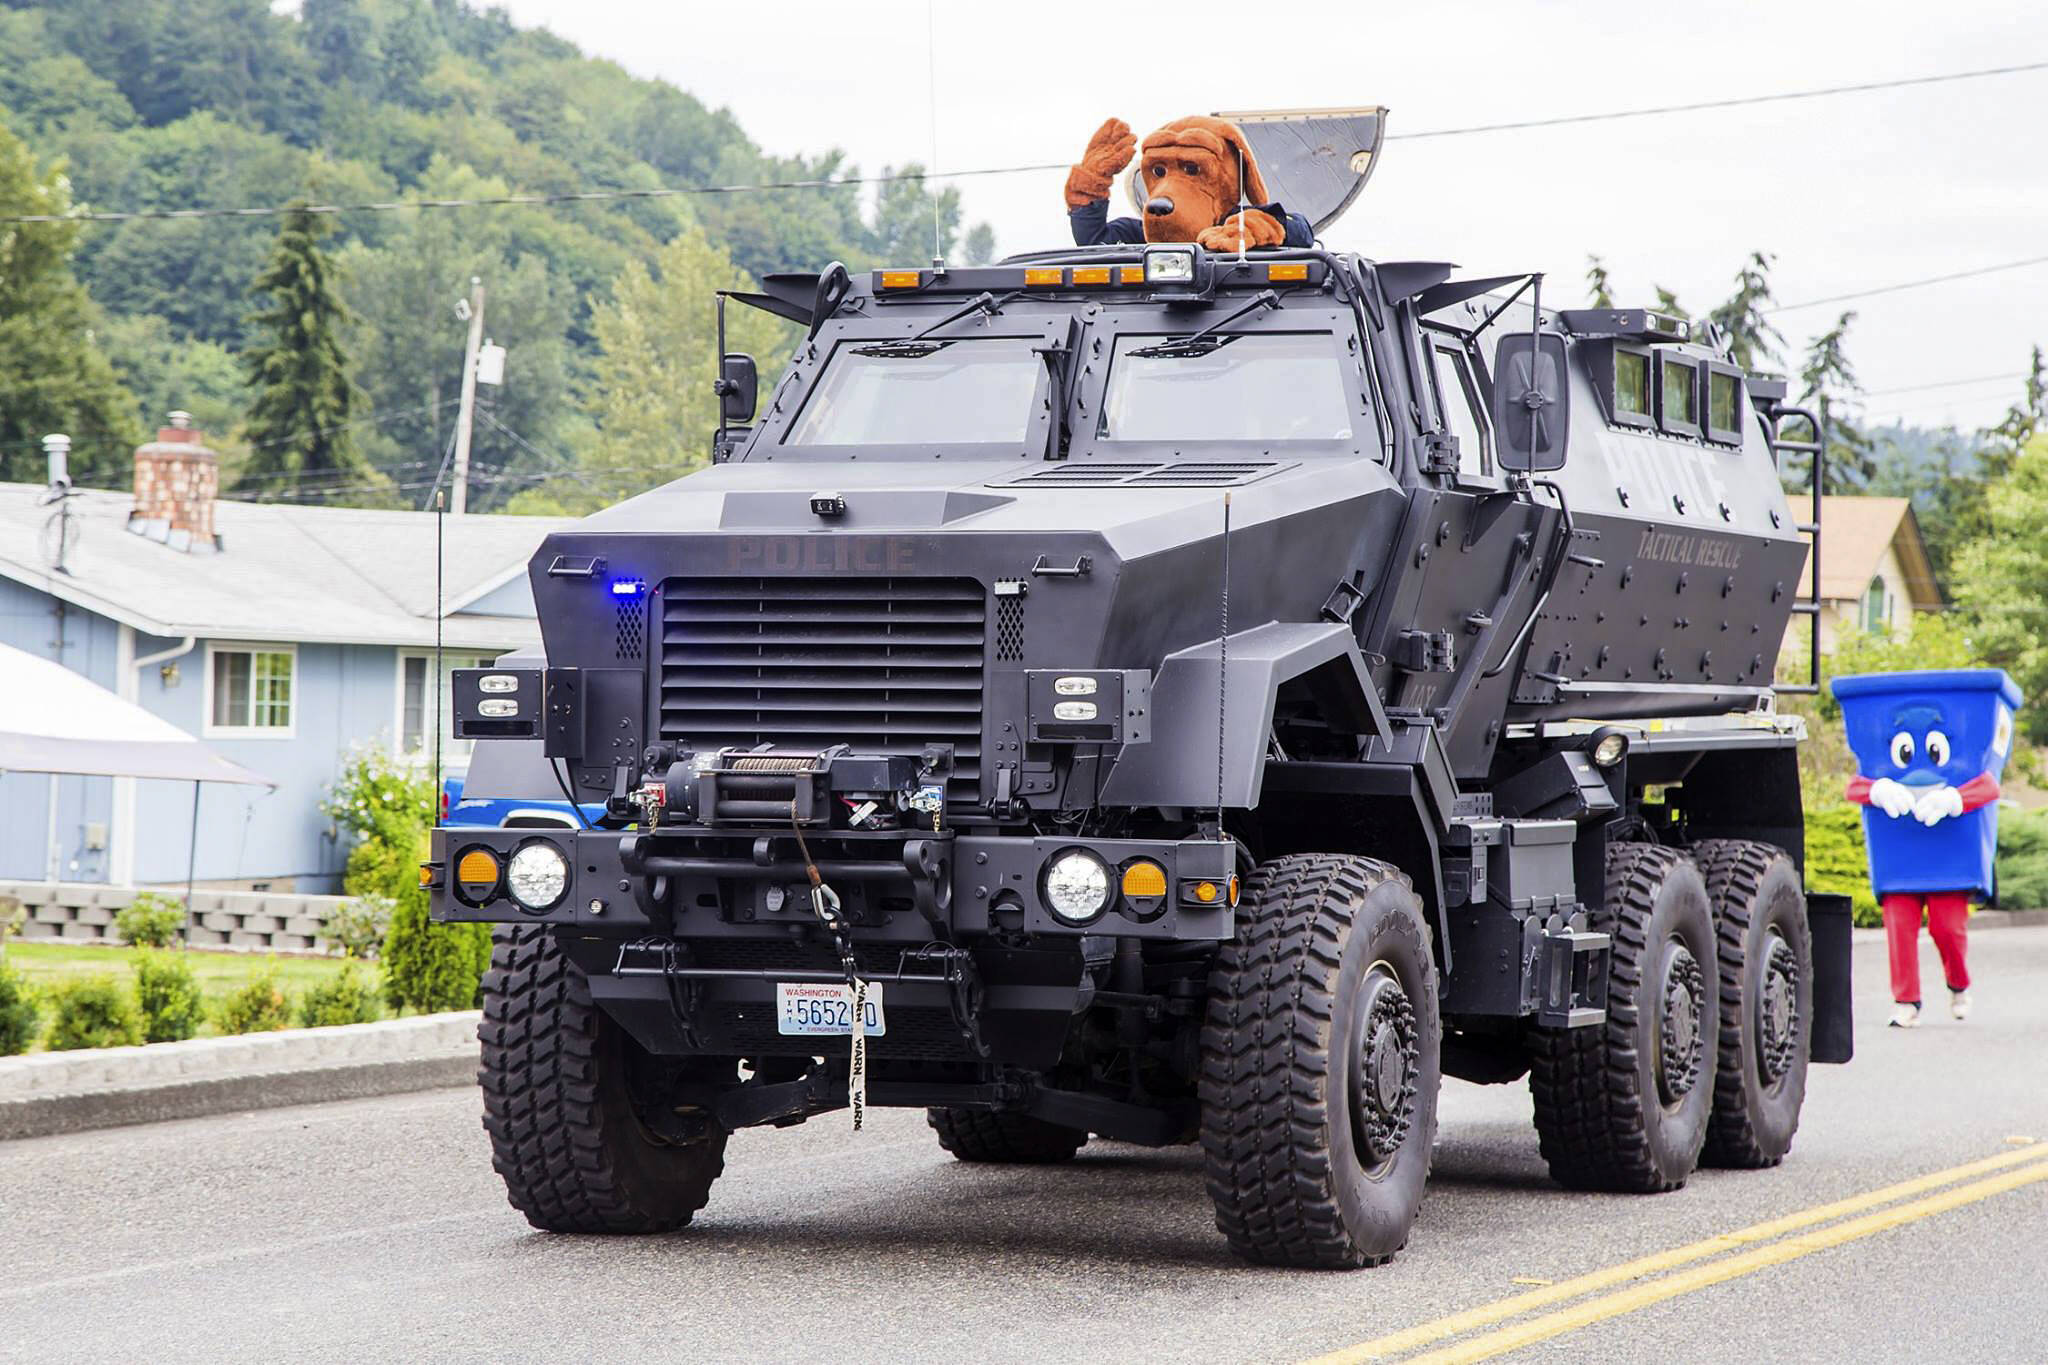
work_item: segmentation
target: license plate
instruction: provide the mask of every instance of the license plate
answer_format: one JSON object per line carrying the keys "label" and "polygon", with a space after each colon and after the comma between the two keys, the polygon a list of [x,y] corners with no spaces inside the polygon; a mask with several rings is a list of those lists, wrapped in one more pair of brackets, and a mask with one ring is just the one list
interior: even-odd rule
{"label": "license plate", "polygon": [[[852,988],[843,984],[777,983],[777,1031],[783,1035],[850,1035],[852,1030]],[[886,1020],[880,983],[871,983],[867,986],[864,1031],[869,1037],[886,1034]]]}

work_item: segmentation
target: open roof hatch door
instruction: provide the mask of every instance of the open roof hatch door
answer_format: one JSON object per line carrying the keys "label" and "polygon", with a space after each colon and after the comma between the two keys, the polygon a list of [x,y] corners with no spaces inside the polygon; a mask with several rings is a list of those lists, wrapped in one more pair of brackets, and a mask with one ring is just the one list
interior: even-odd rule
{"label": "open roof hatch door", "polygon": [[[1213,116],[1235,123],[1246,137],[1270,195],[1287,210],[1306,217],[1319,234],[1354,202],[1377,164],[1388,110],[1383,105],[1353,108],[1221,112]],[[1141,168],[1134,165],[1129,189],[1137,205],[1146,198],[1134,181]]]}

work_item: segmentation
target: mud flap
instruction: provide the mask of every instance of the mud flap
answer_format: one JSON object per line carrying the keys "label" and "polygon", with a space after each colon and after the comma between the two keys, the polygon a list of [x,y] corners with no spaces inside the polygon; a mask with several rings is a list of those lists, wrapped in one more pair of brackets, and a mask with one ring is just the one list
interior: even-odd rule
{"label": "mud flap", "polygon": [[1852,904],[1848,895],[1808,892],[1807,904],[1813,963],[1811,1061],[1817,1063],[1848,1063],[1853,1055],[1853,1017],[1851,984]]}

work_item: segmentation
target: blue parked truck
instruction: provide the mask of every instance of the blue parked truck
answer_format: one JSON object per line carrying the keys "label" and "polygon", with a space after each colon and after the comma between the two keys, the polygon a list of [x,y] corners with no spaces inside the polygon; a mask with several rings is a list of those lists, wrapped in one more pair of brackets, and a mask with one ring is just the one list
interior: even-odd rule
{"label": "blue parked truck", "polygon": [[482,1029],[486,1123],[511,1199],[537,1227],[590,1233],[675,1229],[705,1204],[732,1131],[876,1105],[924,1108],[940,1143],[964,1161],[1060,1162],[1097,1136],[1154,1145],[1199,1141],[1219,1230],[1247,1259],[1304,1267],[1378,1264],[1404,1245],[1424,1194],[1441,1076],[1531,1084],[1540,1150],[1567,1187],[1650,1192],[1681,1186],[1699,1163],[1766,1167],[1791,1148],[1810,1062],[1848,1059],[1848,906],[1804,893],[1797,720],[1774,712],[1773,672],[1807,555],[1776,469],[1795,410],[1687,324],[1642,309],[1544,310],[1533,276],[1459,278],[1451,266],[1291,248],[1229,256],[1160,245],[1063,249],[983,267],[774,276],[744,302],[797,321],[806,338],[759,401],[751,358],[726,356],[713,466],[548,537],[530,566],[547,665],[459,672],[457,723],[480,744],[536,743],[596,828],[437,830],[426,872],[437,918],[499,924]]}

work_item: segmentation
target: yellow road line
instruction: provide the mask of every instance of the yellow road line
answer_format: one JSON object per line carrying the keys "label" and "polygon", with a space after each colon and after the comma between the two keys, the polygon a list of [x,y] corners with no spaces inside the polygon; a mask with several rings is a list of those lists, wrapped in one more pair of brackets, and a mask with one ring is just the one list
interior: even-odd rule
{"label": "yellow road line", "polygon": [[2048,1162],[2034,1162],[2008,1173],[1956,1187],[1937,1194],[1650,1281],[1411,1359],[1406,1365],[1469,1365],[1691,1292],[1772,1267],[1999,1195],[2029,1184],[2048,1181]]}
{"label": "yellow road line", "polygon": [[1446,1316],[1317,1357],[1305,1365],[1354,1365],[1406,1353],[1540,1309],[1804,1229],[1925,1193],[1988,1172],[2048,1158],[2048,1142],[2034,1144],[1787,1215],[1659,1253],[1655,1253]]}

